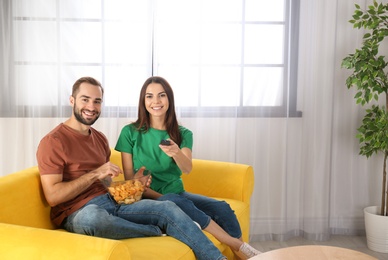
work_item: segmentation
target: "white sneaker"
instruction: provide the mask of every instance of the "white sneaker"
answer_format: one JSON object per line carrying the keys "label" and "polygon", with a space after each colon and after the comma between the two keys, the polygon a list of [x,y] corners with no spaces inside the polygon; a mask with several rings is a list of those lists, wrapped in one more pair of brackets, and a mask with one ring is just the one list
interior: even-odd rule
{"label": "white sneaker", "polygon": [[198,222],[193,221],[196,225],[198,228],[202,230],[201,226],[197,223]]}
{"label": "white sneaker", "polygon": [[261,252],[257,250],[248,244],[244,242],[240,247],[238,253],[240,254],[238,255],[243,255],[248,259],[257,255],[261,254]]}

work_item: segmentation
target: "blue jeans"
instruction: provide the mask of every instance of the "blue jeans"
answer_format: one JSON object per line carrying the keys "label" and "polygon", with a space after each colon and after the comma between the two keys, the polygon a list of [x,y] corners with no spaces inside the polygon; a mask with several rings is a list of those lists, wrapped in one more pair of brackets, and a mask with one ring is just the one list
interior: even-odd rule
{"label": "blue jeans", "polygon": [[187,192],[183,192],[179,194],[166,194],[158,198],[158,200],[165,201],[171,201],[178,205],[192,220],[196,222],[204,229],[209,225],[210,219],[212,219],[231,236],[237,238],[241,238],[242,234],[240,226],[236,216],[228,203],[204,196]]}
{"label": "blue jeans", "polygon": [[161,236],[163,231],[167,234],[179,240],[189,246],[195,253],[197,259],[215,260],[226,259],[215,246],[182,210],[172,202],[164,202],[152,200],[143,200],[129,205],[123,204],[118,204],[107,194],[96,197],[88,202],[85,206],[72,214],[65,219],[63,226],[66,230],[76,233],[113,239],[117,239],[152,236]]}

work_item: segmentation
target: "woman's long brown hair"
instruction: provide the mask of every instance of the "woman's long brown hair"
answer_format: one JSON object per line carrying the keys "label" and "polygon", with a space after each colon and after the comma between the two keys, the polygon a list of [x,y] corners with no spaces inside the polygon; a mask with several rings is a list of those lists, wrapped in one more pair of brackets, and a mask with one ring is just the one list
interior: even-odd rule
{"label": "woman's long brown hair", "polygon": [[180,132],[175,110],[174,94],[172,89],[169,83],[163,78],[158,76],[154,76],[147,79],[144,83],[141,89],[139,100],[138,111],[138,118],[135,124],[138,131],[145,132],[150,128],[150,115],[145,106],[145,102],[146,90],[149,84],[154,83],[161,84],[163,88],[167,95],[169,103],[169,107],[166,113],[165,122],[166,130],[172,140],[180,146],[182,139]]}

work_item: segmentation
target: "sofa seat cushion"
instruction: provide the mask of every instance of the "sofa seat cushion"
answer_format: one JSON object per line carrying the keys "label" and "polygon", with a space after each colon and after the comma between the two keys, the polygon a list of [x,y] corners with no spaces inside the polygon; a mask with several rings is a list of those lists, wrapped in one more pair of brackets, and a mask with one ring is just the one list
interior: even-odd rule
{"label": "sofa seat cushion", "polygon": [[[145,259],[148,257],[152,257],[149,259],[164,259],[168,260],[173,259],[192,259],[195,257],[193,253],[188,246],[171,237],[168,236],[164,237],[133,238],[121,240],[126,244],[129,249],[132,259]],[[249,214],[249,204],[239,201],[231,199],[226,199],[216,198],[214,199],[222,200],[226,201],[232,208],[234,210],[237,217],[241,222],[240,217],[246,215],[244,214]],[[212,235],[204,230],[204,233],[214,244],[220,251],[225,253],[225,250],[229,251],[226,245],[221,243]],[[157,250],[153,250],[153,248],[157,248]]]}
{"label": "sofa seat cushion", "polygon": [[50,230],[46,229],[29,227],[4,223],[0,223],[0,239],[1,243],[0,250],[0,259],[40,259],[44,260],[59,259],[92,259],[89,257],[93,256],[93,259],[109,259],[113,260],[126,259],[131,259],[128,248],[120,241],[82,235],[72,233],[61,230]]}
{"label": "sofa seat cushion", "polygon": [[122,240],[129,249],[131,255],[131,259],[157,259],[161,260],[166,259],[166,260],[177,259],[195,259],[193,251],[185,244],[180,242],[172,237],[166,236],[164,237],[156,237],[138,238],[134,238],[126,239]]}
{"label": "sofa seat cushion", "polygon": [[[188,246],[174,238],[169,236],[165,236],[163,237],[132,238],[121,240],[125,243],[129,250],[132,259],[157,259],[161,260],[182,259],[195,259],[195,256],[193,252]],[[221,251],[225,251],[226,245],[222,244],[210,234],[206,232],[204,232],[209,238]]]}

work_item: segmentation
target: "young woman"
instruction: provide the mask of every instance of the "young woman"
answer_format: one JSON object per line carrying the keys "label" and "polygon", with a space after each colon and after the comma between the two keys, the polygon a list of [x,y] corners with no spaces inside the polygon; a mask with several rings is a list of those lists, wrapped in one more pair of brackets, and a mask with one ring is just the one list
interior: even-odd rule
{"label": "young woman", "polygon": [[[228,203],[203,196],[186,192],[181,178],[181,173],[190,173],[192,166],[192,154],[193,136],[190,130],[178,124],[175,110],[173,89],[163,77],[150,77],[145,82],[140,93],[137,121],[123,127],[115,148],[116,150],[121,152],[125,178],[128,179],[132,178],[137,170],[144,166],[152,172],[152,183],[150,188],[144,193],[144,197],[159,200],[166,200],[173,201],[203,229],[215,236],[219,241],[228,245],[240,259],[247,259],[261,253],[241,240],[242,233],[237,218]],[[168,142],[161,143],[162,139]]]}

